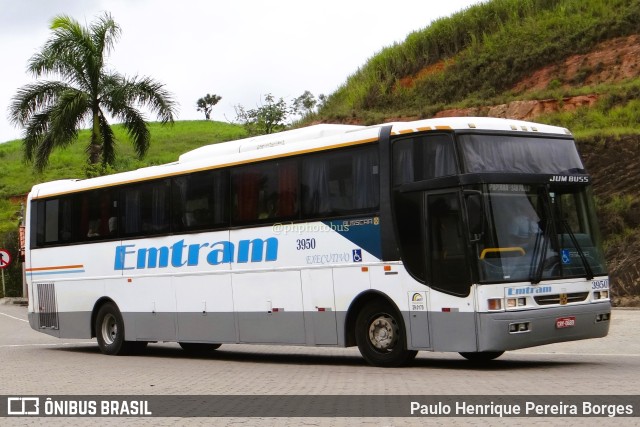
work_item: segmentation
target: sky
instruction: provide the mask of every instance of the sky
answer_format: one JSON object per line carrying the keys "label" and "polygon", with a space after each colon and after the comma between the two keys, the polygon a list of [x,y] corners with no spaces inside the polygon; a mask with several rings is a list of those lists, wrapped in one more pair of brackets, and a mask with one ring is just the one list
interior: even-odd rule
{"label": "sky", "polygon": [[[181,0],[0,0],[0,142],[21,138],[23,130],[8,121],[8,107],[18,88],[37,80],[26,71],[29,59],[39,51],[49,37],[52,18],[58,15],[67,15],[87,26],[106,10],[123,31],[107,61],[109,68],[127,76],[148,76],[164,84],[179,104],[176,120],[203,120],[205,114],[196,110],[196,100],[208,93],[220,95],[222,99],[213,109],[212,120],[232,122],[236,120],[234,105],[241,105],[248,109],[258,107],[266,94],[289,101],[308,90],[315,95],[332,93],[373,56],[384,48],[403,41],[409,33],[427,27],[433,20],[449,15],[481,2],[477,0],[426,1],[422,0],[320,0],[311,2],[299,0]],[[156,121],[156,116],[148,114],[148,121]]]}

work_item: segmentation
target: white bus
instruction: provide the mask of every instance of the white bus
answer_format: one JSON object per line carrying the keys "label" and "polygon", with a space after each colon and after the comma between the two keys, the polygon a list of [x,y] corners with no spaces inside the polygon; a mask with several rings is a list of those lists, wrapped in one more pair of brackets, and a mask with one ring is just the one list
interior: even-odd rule
{"label": "white bus", "polygon": [[520,121],[486,118],[445,118],[372,126],[322,125],[202,147],[185,154],[174,163],[86,180],[66,180],[34,185],[28,201],[26,268],[29,293],[29,319],[32,329],[61,338],[96,338],[102,353],[116,355],[142,351],[148,342],[177,342],[187,351],[207,352],[227,343],[250,343],[348,347],[357,345],[366,362],[376,366],[399,366],[411,360],[419,350],[457,352],[471,360],[485,361],[499,357],[504,351],[557,342],[602,337],[608,334],[610,312],[609,285],[593,204],[590,178],[585,172],[571,135],[566,129]]}

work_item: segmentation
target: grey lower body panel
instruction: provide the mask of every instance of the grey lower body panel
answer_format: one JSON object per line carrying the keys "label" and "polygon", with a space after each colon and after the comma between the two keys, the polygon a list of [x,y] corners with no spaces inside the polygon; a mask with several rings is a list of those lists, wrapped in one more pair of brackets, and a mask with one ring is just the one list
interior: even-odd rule
{"label": "grey lower body panel", "polygon": [[[611,306],[609,302],[601,303],[514,312],[498,313],[478,313],[478,346],[476,351],[501,351],[518,349],[560,342],[603,337],[608,334],[610,321],[596,321],[596,315],[611,313]],[[529,322],[529,332],[523,332],[509,333],[509,324]],[[575,323],[572,327],[556,328],[556,320],[565,317],[575,317]]]}
{"label": "grey lower body panel", "polygon": [[[596,315],[611,313],[610,302],[524,311],[492,313],[428,312],[419,313],[409,312],[402,313],[407,332],[407,341],[409,349],[454,352],[497,351],[511,350],[565,341],[604,337],[609,331],[609,321],[596,322]],[[124,312],[126,339],[132,341],[172,341],[226,343],[249,343],[344,346],[346,313],[327,311],[310,313],[294,312],[260,313],[256,312],[228,313],[154,313]],[[39,313],[29,313],[29,321],[32,329],[60,338],[91,338],[91,312],[57,312],[59,328],[41,326]],[[575,317],[575,325],[565,328],[556,328],[556,320],[561,317]],[[529,331],[513,333],[508,330],[511,323],[529,323]]]}
{"label": "grey lower body panel", "polygon": [[31,328],[37,331],[59,338],[91,338],[91,312],[69,312],[57,313],[57,325],[53,326],[47,323],[43,325],[41,321],[41,317],[40,313],[29,312],[28,317]]}
{"label": "grey lower body panel", "polygon": [[[178,313],[156,312],[123,312],[122,316],[125,323],[125,339],[129,341],[169,341],[192,342],[285,344],[338,346],[338,320],[346,318],[333,311],[304,313],[300,312],[282,312],[269,313],[265,312],[243,312],[239,313],[227,312],[212,313],[208,312],[182,312]],[[40,313],[28,313],[30,326],[37,331],[60,338],[91,338],[92,312],[57,312],[57,326],[51,326],[42,323]]]}
{"label": "grey lower body panel", "polygon": [[[596,315],[612,312],[610,302],[590,304],[508,312],[491,313],[429,312],[429,330],[431,334],[431,348],[416,345],[422,337],[415,335],[427,332],[424,327],[411,331],[411,340],[414,344],[413,349],[453,352],[505,351],[567,341],[603,337],[607,335],[609,327],[609,321],[596,322]],[[575,317],[575,325],[565,328],[556,328],[556,320],[562,317]],[[529,331],[511,333],[508,326],[514,323],[528,323]]]}

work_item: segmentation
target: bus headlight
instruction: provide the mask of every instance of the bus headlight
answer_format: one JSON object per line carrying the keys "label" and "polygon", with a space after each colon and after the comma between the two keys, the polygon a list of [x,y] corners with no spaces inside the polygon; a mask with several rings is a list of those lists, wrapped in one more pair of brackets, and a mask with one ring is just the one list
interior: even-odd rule
{"label": "bus headlight", "polygon": [[594,291],[593,296],[594,300],[607,299],[609,298],[609,291],[607,290],[601,290],[597,291]]}
{"label": "bus headlight", "polygon": [[508,298],[507,301],[507,308],[514,308],[526,306],[526,299],[525,297],[522,297],[518,298]]}

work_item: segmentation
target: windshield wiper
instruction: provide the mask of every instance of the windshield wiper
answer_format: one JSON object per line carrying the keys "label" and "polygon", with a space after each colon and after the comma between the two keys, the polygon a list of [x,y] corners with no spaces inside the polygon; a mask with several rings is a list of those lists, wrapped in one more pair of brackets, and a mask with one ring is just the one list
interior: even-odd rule
{"label": "windshield wiper", "polygon": [[[534,250],[533,257],[532,261],[535,261],[536,257],[540,255],[539,261],[537,265],[534,273],[531,279],[531,284],[539,284],[542,279],[542,276],[544,271],[545,259],[549,244],[550,240],[550,230],[551,228],[549,219],[547,218],[544,224],[544,234],[538,234],[535,245]],[[540,251],[540,242],[542,246]],[[541,242],[538,241],[540,238]]]}
{"label": "windshield wiper", "polygon": [[[546,257],[552,234],[552,230],[554,224],[552,220],[552,216],[551,201],[549,197],[548,188],[546,186],[542,189],[538,191],[541,199],[544,210],[544,231],[542,235],[542,247],[539,260],[534,273],[531,278],[532,284],[538,284],[541,282],[545,267]],[[538,255],[537,250],[539,247],[538,242],[536,242],[532,263],[532,265]]]}
{"label": "windshield wiper", "polygon": [[584,253],[569,225],[567,221],[563,220],[561,223],[571,240],[578,253],[585,270],[588,280],[593,279],[594,275],[592,270]]}

